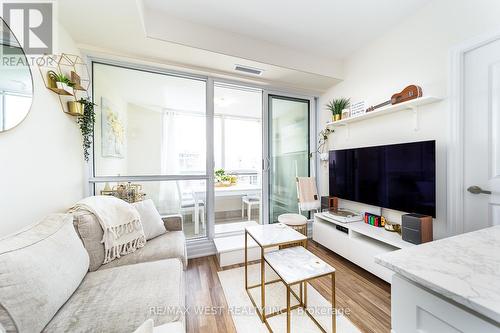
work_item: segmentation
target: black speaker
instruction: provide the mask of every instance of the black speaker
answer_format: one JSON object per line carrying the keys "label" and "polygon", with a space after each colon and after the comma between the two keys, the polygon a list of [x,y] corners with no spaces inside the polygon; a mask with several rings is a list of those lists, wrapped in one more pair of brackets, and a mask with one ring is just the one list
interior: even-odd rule
{"label": "black speaker", "polygon": [[402,240],[415,244],[419,244],[431,241],[433,240],[433,236],[432,217],[424,215],[416,214],[406,214],[402,216]]}

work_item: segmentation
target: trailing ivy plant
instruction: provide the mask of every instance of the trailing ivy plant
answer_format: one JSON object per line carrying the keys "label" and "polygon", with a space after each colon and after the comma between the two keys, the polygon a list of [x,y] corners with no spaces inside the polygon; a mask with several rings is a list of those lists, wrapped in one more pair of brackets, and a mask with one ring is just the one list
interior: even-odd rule
{"label": "trailing ivy plant", "polygon": [[94,105],[97,105],[88,99],[83,99],[83,98],[79,100],[79,103],[83,104],[84,111],[82,116],[78,117],[77,122],[79,124],[82,135],[83,140],[84,158],[87,163],[89,159],[89,150],[92,145],[94,129],[95,117]]}

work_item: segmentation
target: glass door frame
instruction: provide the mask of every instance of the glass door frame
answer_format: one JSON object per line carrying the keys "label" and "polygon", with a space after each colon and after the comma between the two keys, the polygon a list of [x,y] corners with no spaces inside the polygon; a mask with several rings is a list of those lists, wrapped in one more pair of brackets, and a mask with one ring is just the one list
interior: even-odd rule
{"label": "glass door frame", "polygon": [[[132,181],[161,181],[183,179],[202,179],[206,181],[206,215],[207,229],[206,236],[187,240],[187,244],[189,257],[197,257],[215,253],[213,241],[215,234],[215,213],[214,176],[213,172],[215,164],[213,147],[214,141],[214,88],[215,82],[237,85],[262,90],[262,150],[263,154],[262,165],[262,189],[269,189],[269,177],[267,168],[269,167],[269,96],[273,95],[304,100],[309,100],[309,131],[310,159],[309,163],[311,175],[317,174],[315,159],[311,157],[316,150],[316,135],[318,126],[317,121],[318,117],[317,112],[317,96],[296,93],[267,85],[205,75],[193,74],[189,72],[182,72],[162,67],[158,64],[147,65],[131,61],[117,60],[87,54],[84,57],[89,64],[98,63],[159,74],[169,75],[190,78],[206,82],[206,171],[205,175],[180,176],[172,175],[126,176],[103,177],[94,176],[94,155],[93,146],[90,153],[92,157],[85,165],[87,182],[88,186],[84,190],[84,195],[94,195],[94,184],[103,182]],[[268,191],[262,191],[261,222],[266,225],[269,221],[269,209],[268,205],[269,195]],[[91,82],[93,91],[93,71],[91,71]]]}
{"label": "glass door frame", "polygon": [[271,153],[270,149],[271,139],[269,135],[271,131],[270,110],[271,97],[282,97],[290,100],[305,101],[309,101],[309,120],[309,175],[313,176],[317,175],[316,162],[315,154],[316,148],[317,118],[318,120],[317,109],[317,97],[292,93],[283,92],[283,91],[267,89],[263,93],[263,108],[264,112],[263,121],[263,154],[264,158],[263,162],[262,181],[263,185],[267,190],[263,191],[262,204],[263,223],[268,224],[269,222],[269,203],[271,186],[270,181],[271,157]]}

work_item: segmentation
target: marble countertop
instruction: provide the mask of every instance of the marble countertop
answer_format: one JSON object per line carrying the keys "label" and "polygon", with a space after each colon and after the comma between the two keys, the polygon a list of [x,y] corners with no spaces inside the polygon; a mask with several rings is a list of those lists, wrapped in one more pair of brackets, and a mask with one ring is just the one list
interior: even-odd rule
{"label": "marble countertop", "polygon": [[462,305],[500,323],[500,226],[496,226],[464,234],[380,255],[375,258],[376,262],[394,271],[404,277]]}

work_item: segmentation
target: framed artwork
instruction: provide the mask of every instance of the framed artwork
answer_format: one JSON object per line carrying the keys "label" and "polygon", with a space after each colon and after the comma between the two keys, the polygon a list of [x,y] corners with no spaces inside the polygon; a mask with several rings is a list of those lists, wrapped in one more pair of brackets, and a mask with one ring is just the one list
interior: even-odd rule
{"label": "framed artwork", "polygon": [[101,131],[102,153],[102,157],[107,157],[124,158],[125,142],[125,129],[123,124],[123,120],[115,105],[108,99],[102,96],[101,101]]}

